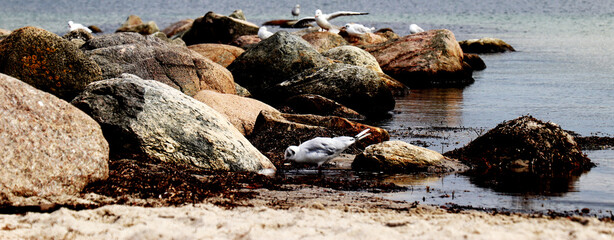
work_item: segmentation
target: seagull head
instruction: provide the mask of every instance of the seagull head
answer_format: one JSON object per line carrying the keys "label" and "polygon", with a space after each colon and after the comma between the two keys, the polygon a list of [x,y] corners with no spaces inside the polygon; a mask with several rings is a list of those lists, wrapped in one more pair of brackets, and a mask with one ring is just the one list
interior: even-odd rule
{"label": "seagull head", "polygon": [[315,12],[315,17],[318,17],[322,15],[322,11],[319,9],[318,8]]}
{"label": "seagull head", "polygon": [[301,5],[297,4],[296,3],[295,8],[300,8],[300,6]]}
{"label": "seagull head", "polygon": [[69,27],[73,25],[73,21],[68,21],[68,25]]}
{"label": "seagull head", "polygon": [[299,147],[297,146],[289,146],[285,151],[285,159],[288,160],[294,160],[298,151],[299,151]]}

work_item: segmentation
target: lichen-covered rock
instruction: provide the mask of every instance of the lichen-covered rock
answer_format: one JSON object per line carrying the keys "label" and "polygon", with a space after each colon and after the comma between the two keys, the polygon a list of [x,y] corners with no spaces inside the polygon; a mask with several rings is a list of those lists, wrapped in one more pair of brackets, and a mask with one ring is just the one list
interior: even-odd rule
{"label": "lichen-covered rock", "polygon": [[356,156],[352,164],[352,169],[360,171],[389,172],[415,172],[419,171],[438,172],[447,172],[462,168],[462,164],[457,167],[451,167],[456,165],[439,153],[428,149],[412,145],[402,141],[388,141],[368,146],[362,153]]}
{"label": "lichen-covered rock", "polygon": [[443,29],[441,30],[431,30],[388,41],[383,43],[359,46],[375,57],[384,72],[394,78],[400,81],[411,88],[428,87],[445,87],[464,86],[474,82],[471,69],[466,69],[463,63],[463,52],[451,31]]}
{"label": "lichen-covered rock", "polygon": [[127,19],[116,31],[117,32],[133,32],[138,33],[144,35],[149,35],[159,31],[159,29],[156,23],[152,21],[145,23],[141,20],[141,18],[135,15],[130,15]]}
{"label": "lichen-covered rock", "polygon": [[167,37],[172,38],[176,35],[181,34],[182,34],[190,29],[194,21],[193,19],[185,19],[174,23],[160,31],[167,35]]}
{"label": "lichen-covered rock", "polygon": [[354,46],[341,46],[326,51],[321,54],[332,59],[338,60],[345,63],[358,66],[362,66],[372,70],[376,72],[388,87],[394,96],[405,95],[409,89],[402,83],[384,73],[380,67],[375,57],[366,51]]}
{"label": "lichen-covered rock", "polygon": [[124,74],[121,78],[105,80],[90,84],[85,91],[71,102],[99,122],[106,137],[109,141],[113,157],[127,157],[165,162],[177,162],[214,170],[247,171],[255,172],[265,168],[275,169],[270,161],[257,150],[224,116],[205,104],[166,85],[152,80],[144,80],[129,74]]}
{"label": "lichen-covered rock", "polygon": [[393,109],[395,105],[395,101],[391,92],[387,86],[375,72],[364,67],[357,66],[341,63],[333,63],[320,68],[316,68],[302,72],[293,76],[287,80],[277,84],[269,92],[269,96],[274,97],[280,100],[296,95],[303,94],[317,94],[336,101],[361,113],[368,116],[381,116],[386,114]]}
{"label": "lichen-covered rock", "polygon": [[236,82],[250,91],[255,98],[271,98],[269,89],[277,84],[286,80],[293,76],[306,70],[316,67],[322,67],[330,62],[318,52],[307,42],[301,38],[284,31],[278,31],[272,36],[249,49],[237,58],[228,68],[232,73]]}
{"label": "lichen-covered rock", "polygon": [[288,107],[293,113],[306,114],[312,114],[324,116],[336,116],[353,120],[364,120],[365,116],[333,100],[324,97],[319,95],[311,94],[302,94],[295,96],[291,97],[285,101],[285,107]]}
{"label": "lichen-covered rock", "polygon": [[510,51],[516,51],[512,46],[500,39],[494,38],[482,38],[480,39],[472,39],[461,41],[459,42],[460,46],[464,52],[469,53],[494,53]]}
{"label": "lichen-covered rock", "polygon": [[225,16],[212,12],[208,12],[205,16],[198,18],[193,22],[192,26],[181,38],[187,43],[185,44],[190,45],[202,43],[217,43],[228,44],[232,42],[240,36],[247,35],[253,35],[257,34],[259,27],[256,25],[247,21]]}
{"label": "lichen-covered rock", "polygon": [[283,168],[284,154],[285,149],[291,145],[296,145],[316,137],[354,136],[366,128],[370,128],[371,135],[352,145],[347,151],[354,153],[358,153],[368,145],[388,140],[389,136],[388,132],[384,129],[350,121],[341,117],[295,114],[287,114],[275,112],[262,111],[258,117],[255,124],[253,133],[248,137],[253,144],[262,152],[273,161],[278,168]]}
{"label": "lichen-covered rock", "polygon": [[595,165],[582,152],[571,135],[554,123],[541,121],[529,116],[523,116],[516,119],[504,122],[471,142],[467,146],[445,153],[444,155],[456,158],[478,169],[488,169],[494,171],[503,171],[526,172],[546,176],[559,176],[580,173],[591,168]]}
{"label": "lichen-covered rock", "polygon": [[108,178],[108,171],[109,147],[98,124],[94,120],[78,109],[66,102],[50,94],[40,91],[25,83],[9,76],[0,73],[0,165],[0,204],[13,204],[12,197],[25,197],[36,196],[43,197],[78,194],[87,184]]}
{"label": "lichen-covered rock", "polygon": [[194,96],[195,99],[204,103],[223,115],[244,135],[249,135],[252,131],[256,120],[260,112],[264,110],[272,112],[278,112],[276,109],[262,102],[255,99],[243,97],[231,94],[225,94],[207,90],[202,90]]}
{"label": "lichen-covered rock", "polygon": [[144,79],[149,79],[159,81],[179,90],[190,96],[195,95],[198,91],[207,89],[225,93],[235,94],[236,92],[232,75],[228,70],[184,46],[170,44],[154,36],[145,36],[135,33],[116,33],[97,37],[87,42],[82,49],[96,61],[101,68],[105,79],[118,77],[123,73],[128,73],[136,75]]}
{"label": "lichen-covered rock", "polygon": [[326,31],[327,32],[314,32],[303,35],[302,38],[308,42],[319,52],[323,52],[328,50],[334,48],[341,46],[350,45],[344,38],[337,34]]}
{"label": "lichen-covered rock", "polygon": [[196,44],[188,46],[188,48],[217,63],[225,67],[229,65],[239,56],[245,51],[241,48],[225,44]]}
{"label": "lichen-covered rock", "polygon": [[0,72],[12,76],[37,88],[69,101],[80,92],[91,82],[101,80],[102,76],[100,67],[91,59],[81,51],[71,42],[43,29],[32,27],[25,27],[16,30],[0,42]]}

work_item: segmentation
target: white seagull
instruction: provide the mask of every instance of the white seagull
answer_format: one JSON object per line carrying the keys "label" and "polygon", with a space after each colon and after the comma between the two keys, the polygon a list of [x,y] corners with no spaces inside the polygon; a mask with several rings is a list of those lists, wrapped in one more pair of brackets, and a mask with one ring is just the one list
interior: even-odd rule
{"label": "white seagull", "polygon": [[359,36],[367,33],[371,33],[371,32],[376,29],[374,27],[370,28],[363,26],[365,25],[352,23],[347,23],[345,26],[345,28],[347,32],[350,36]]}
{"label": "white seagull", "polygon": [[412,24],[409,26],[410,34],[420,33],[418,32],[424,32],[424,30],[416,24]]}
{"label": "white seagull", "polygon": [[83,29],[88,32],[91,33],[92,33],[92,30],[88,28],[83,25],[78,23],[74,23],[73,21],[68,21],[69,32],[70,31],[74,31],[78,29]]}
{"label": "white seagull", "polygon": [[298,4],[297,3],[293,9],[292,9],[291,13],[295,18],[299,18],[298,17],[300,14],[300,5]]}
{"label": "white seagull", "polygon": [[307,141],[297,146],[289,146],[285,152],[285,159],[301,163],[317,163],[319,169],[321,165],[339,155],[346,149],[354,143],[370,135],[370,133],[366,133],[371,129],[365,129],[354,137],[343,136],[331,138],[325,137],[317,137]]}
{"label": "white seagull", "polygon": [[363,12],[339,11],[328,14],[323,14],[321,10],[317,9],[315,12],[315,17],[308,17],[302,18],[295,23],[292,27],[304,27],[308,24],[314,21],[316,22],[318,26],[329,31],[334,30],[338,31],[338,27],[334,26],[328,21],[340,16],[364,15],[369,13]]}
{"label": "white seagull", "polygon": [[264,40],[268,38],[274,34],[266,29],[268,28],[264,27],[260,27],[258,33],[258,37],[262,40]]}

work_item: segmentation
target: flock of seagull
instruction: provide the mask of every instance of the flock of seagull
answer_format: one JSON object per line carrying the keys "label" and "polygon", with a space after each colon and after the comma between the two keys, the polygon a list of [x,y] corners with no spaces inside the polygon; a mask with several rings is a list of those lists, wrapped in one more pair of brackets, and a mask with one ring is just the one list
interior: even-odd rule
{"label": "flock of seagull", "polygon": [[[343,136],[332,138],[317,137],[307,141],[297,146],[289,146],[285,152],[285,159],[301,163],[310,163],[317,164],[319,170],[321,165],[334,158],[340,155],[343,151],[356,142],[370,135],[371,134],[367,132],[371,129],[366,129],[353,137]],[[365,12],[339,11],[327,14],[322,13],[321,9],[316,9],[314,17],[306,17],[297,20],[293,27],[304,27],[315,21],[322,31],[327,31],[335,33],[339,33],[339,28],[328,21],[341,16],[367,15]],[[373,27],[369,28],[361,24],[353,23],[347,23],[344,27],[346,32],[351,36],[358,36],[369,33],[375,30]],[[91,33],[90,29],[81,24],[68,21],[69,32],[81,29]],[[266,29],[263,25],[258,32],[258,37],[264,40],[274,34]],[[416,24],[411,24],[409,28],[411,34],[425,31]],[[300,5],[297,4],[290,12],[296,19],[300,14]]]}
{"label": "flock of seagull", "polygon": [[[334,33],[339,33],[340,28],[330,23],[329,20],[342,16],[346,16],[367,15],[367,12],[339,11],[327,14],[324,14],[320,9],[316,9],[314,17],[305,17],[300,19],[292,26],[296,28],[309,26],[310,23],[315,22],[319,26],[321,31],[328,31]],[[364,34],[370,33],[376,29],[373,27],[369,28],[361,24],[353,23],[347,23],[344,27],[349,36],[360,36]],[[265,26],[259,28],[258,36],[263,40],[273,35]],[[409,28],[411,34],[422,32],[425,32],[422,28],[415,24],[411,24]],[[292,16],[297,19],[300,14],[300,6],[298,3],[291,11]]]}

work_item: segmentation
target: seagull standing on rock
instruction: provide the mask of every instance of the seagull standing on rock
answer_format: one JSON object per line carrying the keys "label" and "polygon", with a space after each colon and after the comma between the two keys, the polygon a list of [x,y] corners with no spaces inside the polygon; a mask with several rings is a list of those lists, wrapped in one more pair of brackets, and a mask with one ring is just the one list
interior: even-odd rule
{"label": "seagull standing on rock", "polygon": [[370,135],[370,133],[366,133],[371,129],[365,129],[354,137],[344,136],[331,138],[325,137],[317,137],[307,141],[297,146],[289,146],[285,152],[285,159],[301,163],[316,163],[320,170],[321,165],[339,155],[346,149],[357,141],[362,139]]}
{"label": "seagull standing on rock", "polygon": [[73,21],[68,21],[68,22],[69,31],[74,31],[79,29],[83,29],[88,32],[91,33],[92,33],[92,30],[88,28],[83,25],[78,23],[74,23]]}
{"label": "seagull standing on rock", "polygon": [[300,14],[300,5],[298,4],[297,3],[293,9],[292,9],[291,13],[295,18],[299,18],[298,17]]}
{"label": "seagull standing on rock", "polygon": [[363,25],[361,24],[349,23],[345,25],[346,32],[351,36],[359,36],[364,34],[371,33],[371,32],[376,29],[374,27],[370,28],[366,27]]}
{"label": "seagull standing on rock", "polygon": [[317,9],[315,12],[315,17],[306,17],[299,20],[294,25],[294,27],[303,27],[311,22],[315,21],[319,27],[328,31],[334,32],[338,32],[338,27],[334,26],[328,21],[340,16],[364,15],[369,13],[363,12],[339,11],[328,14],[323,14],[321,10]]}
{"label": "seagull standing on rock", "polygon": [[424,30],[416,24],[412,24],[409,26],[410,34],[420,33],[418,32],[423,32],[426,30]]}
{"label": "seagull standing on rock", "polygon": [[268,28],[264,27],[260,27],[258,33],[258,37],[262,40],[264,40],[268,38],[274,34],[266,29]]}

